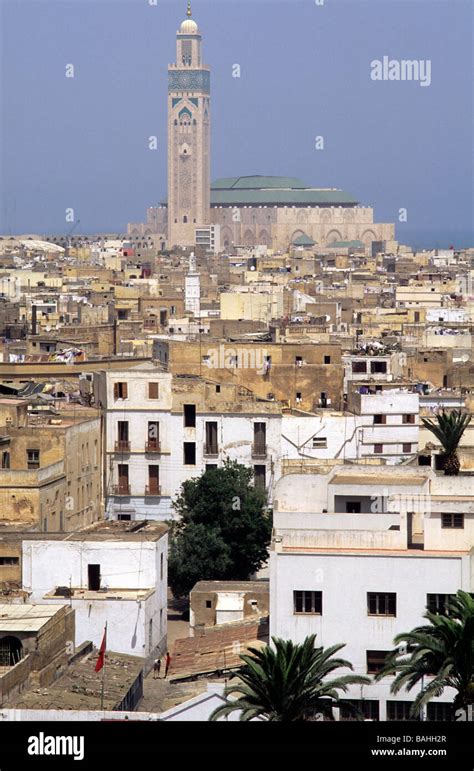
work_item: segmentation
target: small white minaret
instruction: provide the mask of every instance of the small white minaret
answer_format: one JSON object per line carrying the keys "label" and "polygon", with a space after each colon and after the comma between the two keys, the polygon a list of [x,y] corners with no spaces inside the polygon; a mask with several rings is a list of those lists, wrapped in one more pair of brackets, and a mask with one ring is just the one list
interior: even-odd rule
{"label": "small white minaret", "polygon": [[196,257],[193,251],[190,256],[189,265],[189,270],[185,278],[185,310],[193,313],[195,317],[200,317],[200,275],[197,269]]}

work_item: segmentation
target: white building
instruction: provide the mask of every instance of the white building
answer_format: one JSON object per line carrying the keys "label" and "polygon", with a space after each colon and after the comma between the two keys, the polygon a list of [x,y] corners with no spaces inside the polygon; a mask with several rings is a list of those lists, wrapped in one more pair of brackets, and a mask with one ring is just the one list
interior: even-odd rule
{"label": "white building", "polygon": [[185,480],[200,476],[209,468],[221,466],[226,459],[234,460],[253,469],[255,483],[264,487],[271,501],[273,484],[279,476],[281,413],[278,403],[259,400],[235,385],[214,383],[198,377],[174,376],[150,365],[139,368],[94,373],[94,400],[104,408],[105,447],[107,455],[104,488],[107,492],[107,516],[116,519],[146,519],[166,520],[173,516],[172,503]]}
{"label": "white building", "polygon": [[419,393],[406,385],[382,384],[356,388],[350,382],[347,405],[350,412],[361,418],[360,429],[357,433],[357,459],[378,458],[387,464],[396,464],[402,459],[408,459],[417,453],[419,444]]}
{"label": "white building", "polygon": [[296,411],[283,413],[281,433],[282,464],[295,466],[297,461],[307,465],[318,461],[379,459],[383,464],[396,464],[402,458],[407,459],[417,454],[419,443],[419,394],[413,392],[405,386],[398,387],[386,384],[373,386],[373,393],[360,393],[360,387],[353,387],[349,392],[346,412],[324,410],[314,415],[301,414]]}
{"label": "white building", "polygon": [[[340,654],[352,663],[357,674],[375,674],[392,646],[395,635],[421,625],[426,607],[442,610],[448,596],[460,589],[472,592],[474,588],[474,480],[473,476],[446,477],[420,467],[337,466],[327,474],[287,474],[275,485],[274,508],[274,541],[270,558],[270,634],[301,643],[308,634],[317,633],[317,645],[347,644]],[[351,688],[347,698],[360,703],[367,719],[406,719],[415,692],[390,694],[391,677],[378,683]],[[446,691],[441,698],[433,700],[427,709],[427,719],[446,719],[447,707],[442,704],[452,703],[453,694]]]}
{"label": "white building", "polygon": [[69,534],[48,534],[48,538],[32,536],[23,541],[22,564],[22,582],[32,601],[63,605],[67,601],[75,611],[76,627],[76,646],[89,639],[99,648],[107,622],[107,648],[113,651],[147,658],[157,650],[165,651],[167,628],[167,562],[168,542],[167,529],[163,524],[151,523],[135,524],[100,522],[82,531]]}

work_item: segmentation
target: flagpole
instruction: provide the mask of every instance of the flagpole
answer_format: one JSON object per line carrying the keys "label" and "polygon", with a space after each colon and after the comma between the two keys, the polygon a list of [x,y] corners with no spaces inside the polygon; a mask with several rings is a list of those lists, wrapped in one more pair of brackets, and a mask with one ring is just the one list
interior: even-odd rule
{"label": "flagpole", "polygon": [[[105,682],[106,656],[106,650],[107,644],[105,644],[103,661],[102,674],[101,702],[101,711],[105,710],[104,709],[104,704]],[[107,639],[107,621],[105,624],[104,636],[105,642]]]}

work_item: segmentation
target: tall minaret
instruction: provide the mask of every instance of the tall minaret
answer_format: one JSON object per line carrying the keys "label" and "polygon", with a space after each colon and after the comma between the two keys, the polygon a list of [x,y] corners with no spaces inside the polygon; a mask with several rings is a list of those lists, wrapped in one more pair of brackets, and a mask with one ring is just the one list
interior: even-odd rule
{"label": "tall minaret", "polygon": [[201,62],[201,36],[196,22],[192,19],[191,3],[188,2],[187,18],[181,25],[177,35],[177,63],[169,66],[168,105],[168,245],[195,246],[195,229],[210,224],[210,68]]}

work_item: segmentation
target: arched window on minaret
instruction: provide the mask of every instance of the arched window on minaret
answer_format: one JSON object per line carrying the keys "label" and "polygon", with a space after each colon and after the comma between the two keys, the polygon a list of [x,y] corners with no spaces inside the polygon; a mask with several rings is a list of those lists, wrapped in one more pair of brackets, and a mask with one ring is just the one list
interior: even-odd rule
{"label": "arched window on minaret", "polygon": [[192,41],[184,40],[182,43],[182,62],[184,66],[192,66]]}
{"label": "arched window on minaret", "polygon": [[187,223],[188,222],[188,218],[185,214],[183,217],[183,223]]}

